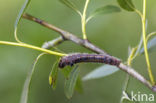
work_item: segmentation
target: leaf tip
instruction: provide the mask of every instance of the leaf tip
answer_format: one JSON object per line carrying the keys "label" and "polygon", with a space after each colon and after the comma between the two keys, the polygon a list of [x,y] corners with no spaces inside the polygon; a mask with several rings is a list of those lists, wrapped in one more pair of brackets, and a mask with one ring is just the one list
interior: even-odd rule
{"label": "leaf tip", "polygon": [[49,76],[49,83],[51,87],[52,85],[52,76]]}

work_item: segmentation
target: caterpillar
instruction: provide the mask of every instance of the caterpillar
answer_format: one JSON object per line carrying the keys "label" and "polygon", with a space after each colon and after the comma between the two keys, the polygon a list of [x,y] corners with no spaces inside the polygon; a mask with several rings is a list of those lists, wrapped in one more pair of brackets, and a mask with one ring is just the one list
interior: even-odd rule
{"label": "caterpillar", "polygon": [[94,54],[80,53],[73,53],[75,54],[70,54],[61,58],[59,62],[59,68],[63,68],[68,65],[72,66],[77,63],[86,62],[101,63],[109,64],[112,65],[119,66],[119,65],[121,61],[118,59],[114,57],[107,54]]}

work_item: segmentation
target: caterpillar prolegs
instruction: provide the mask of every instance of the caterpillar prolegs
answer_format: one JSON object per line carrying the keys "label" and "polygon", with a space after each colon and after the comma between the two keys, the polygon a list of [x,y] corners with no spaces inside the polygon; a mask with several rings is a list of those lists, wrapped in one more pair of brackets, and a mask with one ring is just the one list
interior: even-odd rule
{"label": "caterpillar prolegs", "polygon": [[77,63],[86,62],[101,63],[109,64],[111,65],[120,66],[118,65],[122,62],[120,60],[112,56],[105,54],[94,54],[80,53],[73,53],[75,54],[70,54],[66,56],[62,57],[59,63],[59,67],[62,68],[63,68],[68,65],[72,66]]}

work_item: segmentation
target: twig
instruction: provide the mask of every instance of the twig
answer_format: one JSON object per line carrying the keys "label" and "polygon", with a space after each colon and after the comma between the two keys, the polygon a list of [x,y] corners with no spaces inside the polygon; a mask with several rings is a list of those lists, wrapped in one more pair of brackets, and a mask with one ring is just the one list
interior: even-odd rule
{"label": "twig", "polygon": [[32,16],[28,14],[23,14],[23,18],[33,21],[40,24],[41,25],[45,27],[53,30],[59,33],[63,38],[71,41],[84,47],[89,49],[94,52],[103,54],[107,54],[105,52],[96,46],[89,42],[87,41],[89,40],[84,40],[77,37],[73,34],[59,28],[44,21]]}
{"label": "twig", "polygon": [[[41,24],[39,25],[43,25],[43,26],[53,30],[61,34],[61,35],[64,39],[69,40],[84,47],[93,51],[94,52],[101,54],[108,54],[106,53],[102,50],[91,43],[87,40],[84,40],[77,37],[73,34],[63,30],[59,28],[44,21],[32,16],[28,14],[24,14],[23,17],[24,18],[35,22]],[[122,63],[121,62],[119,66],[118,66],[119,68],[127,73],[138,80],[149,88],[154,92],[156,92],[156,86],[152,86],[142,75],[137,72],[132,68]]]}
{"label": "twig", "polygon": [[[147,80],[140,74],[133,69],[134,68],[129,67],[122,63],[120,63],[119,68],[124,71],[128,73],[130,75],[138,80],[149,88],[153,90],[152,88],[153,88],[151,84],[149,84],[151,83],[147,81],[149,80]],[[155,90],[154,92],[156,92]]]}
{"label": "twig", "polygon": [[42,45],[42,48],[49,49],[55,46],[60,44],[64,41],[66,40],[61,36],[53,40],[46,42]]}

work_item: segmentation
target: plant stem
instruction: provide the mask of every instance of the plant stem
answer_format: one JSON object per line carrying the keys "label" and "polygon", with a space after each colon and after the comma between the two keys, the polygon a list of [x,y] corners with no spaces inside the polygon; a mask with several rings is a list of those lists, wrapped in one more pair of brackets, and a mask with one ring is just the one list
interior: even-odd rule
{"label": "plant stem", "polygon": [[54,39],[50,41],[46,42],[42,45],[42,48],[49,49],[55,46],[60,44],[66,40],[61,36],[59,37]]}
{"label": "plant stem", "polygon": [[128,66],[132,66],[131,65],[133,58],[135,55],[137,48],[132,48],[131,52],[128,58],[127,63]]}
{"label": "plant stem", "polygon": [[82,20],[82,29],[83,39],[87,39],[86,32],[86,13],[88,6],[90,0],[86,0],[86,1],[83,12],[82,18],[81,22]]}
{"label": "plant stem", "polygon": [[17,28],[15,28],[14,32],[14,36],[15,40],[19,43],[23,43],[18,39],[17,32]]}
{"label": "plant stem", "polygon": [[24,18],[28,20],[33,21],[41,25],[54,31],[59,33],[65,40],[68,40],[73,42],[86,48],[89,49],[94,52],[103,54],[107,54],[105,51],[99,48],[87,40],[82,39],[78,38],[75,34],[68,32],[53,25],[48,23],[49,22],[46,22],[40,19],[35,17],[28,14],[23,14],[23,18]]}
{"label": "plant stem", "polygon": [[151,67],[151,66],[149,58],[147,46],[146,35],[146,0],[144,0],[143,3],[143,11],[142,24],[143,40],[144,48],[146,61],[148,69],[148,72],[150,79],[151,82],[154,86],[155,82],[152,72]]}
{"label": "plant stem", "polygon": [[149,34],[148,33],[146,41],[148,42],[148,41],[151,37],[156,35],[156,32],[153,32]]}
{"label": "plant stem", "polygon": [[40,51],[50,54],[60,56],[65,56],[68,54],[64,54],[62,53],[56,52],[42,48],[31,45],[24,43],[18,43],[5,41],[0,41],[0,44],[8,45],[17,46],[29,48]]}

